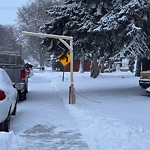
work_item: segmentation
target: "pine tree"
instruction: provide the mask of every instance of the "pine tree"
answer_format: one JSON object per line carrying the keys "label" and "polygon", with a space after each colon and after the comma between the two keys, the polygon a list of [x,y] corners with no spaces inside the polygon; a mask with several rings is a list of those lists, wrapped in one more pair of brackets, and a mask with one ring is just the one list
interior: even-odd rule
{"label": "pine tree", "polygon": [[[112,58],[117,55],[122,51],[125,58],[130,55],[136,57],[140,55],[142,58],[145,53],[147,58],[149,54],[150,43],[148,39],[150,36],[150,31],[148,30],[148,26],[150,23],[150,4],[146,0],[140,1],[142,0],[124,0],[126,1],[119,0],[110,0],[112,1],[100,0],[87,1],[83,0],[66,0],[63,4],[54,6],[50,8],[47,12],[53,19],[47,24],[42,29],[42,31],[47,33],[73,36],[74,40],[74,51],[76,56],[78,53],[82,52],[91,54],[94,50],[97,54],[97,60],[101,57],[105,57],[105,60],[109,60],[109,58]],[[62,51],[63,47],[60,42],[52,40],[46,39],[45,42],[46,45],[50,45],[48,50],[55,52]]]}

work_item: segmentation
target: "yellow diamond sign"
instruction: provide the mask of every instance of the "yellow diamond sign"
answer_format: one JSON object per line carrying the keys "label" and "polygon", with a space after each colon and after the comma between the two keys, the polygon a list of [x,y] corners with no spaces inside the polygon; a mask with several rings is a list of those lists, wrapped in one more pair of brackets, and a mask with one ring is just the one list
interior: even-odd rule
{"label": "yellow diamond sign", "polygon": [[68,64],[70,63],[70,54],[68,53],[62,53],[61,55],[57,56],[57,57],[61,63],[64,67]]}

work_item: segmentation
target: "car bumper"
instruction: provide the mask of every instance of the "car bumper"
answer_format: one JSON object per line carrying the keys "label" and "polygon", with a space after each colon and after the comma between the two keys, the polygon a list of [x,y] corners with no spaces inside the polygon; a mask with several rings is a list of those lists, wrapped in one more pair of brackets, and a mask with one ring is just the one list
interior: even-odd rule
{"label": "car bumper", "polygon": [[146,79],[141,79],[140,78],[139,83],[140,86],[145,88],[150,87],[150,80]]}
{"label": "car bumper", "polygon": [[21,90],[25,89],[25,83],[15,83],[14,86],[17,90]]}

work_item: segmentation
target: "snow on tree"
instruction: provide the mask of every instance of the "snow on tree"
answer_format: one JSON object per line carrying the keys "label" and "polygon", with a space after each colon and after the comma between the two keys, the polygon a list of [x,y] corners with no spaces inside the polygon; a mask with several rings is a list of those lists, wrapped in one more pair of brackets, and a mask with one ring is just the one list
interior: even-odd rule
{"label": "snow on tree", "polygon": [[[135,57],[149,57],[150,39],[150,31],[147,29],[150,24],[150,2],[147,0],[112,0],[108,1],[104,0],[92,0],[94,1],[86,0],[65,0],[64,3],[50,7],[47,12],[52,18],[42,29],[42,31],[47,33],[54,34],[69,35],[74,37],[74,49],[75,55],[81,52],[90,53],[94,52],[98,55],[95,58],[105,57],[105,60],[107,60],[111,57],[112,58],[117,55],[121,53],[125,56],[124,57],[131,55]],[[59,41],[48,39],[45,40],[45,45],[49,45],[49,51],[62,51],[62,47],[63,47]]]}

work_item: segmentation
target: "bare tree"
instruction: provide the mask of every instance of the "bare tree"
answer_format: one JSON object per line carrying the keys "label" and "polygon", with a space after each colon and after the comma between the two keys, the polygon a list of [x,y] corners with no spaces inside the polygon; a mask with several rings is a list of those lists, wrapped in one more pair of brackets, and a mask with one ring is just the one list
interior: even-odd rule
{"label": "bare tree", "polygon": [[[19,30],[22,31],[39,32],[40,32],[40,28],[48,22],[50,18],[45,12],[48,8],[56,3],[57,2],[53,2],[53,0],[36,0],[31,3],[18,9],[17,16],[18,16],[18,20]],[[23,38],[26,38],[24,39],[25,43],[24,46],[26,50],[26,53],[25,51],[27,58],[30,54],[31,55],[35,58],[40,61],[40,65],[43,66],[44,64],[42,47],[41,45],[42,39],[40,38],[34,37],[30,37],[28,36]]]}
{"label": "bare tree", "polygon": [[0,26],[0,40],[1,38],[0,43],[0,51],[13,51],[17,52],[16,51],[20,52],[22,48],[22,47],[19,43],[19,42],[15,33],[16,33],[16,31],[15,27],[11,26]]}

